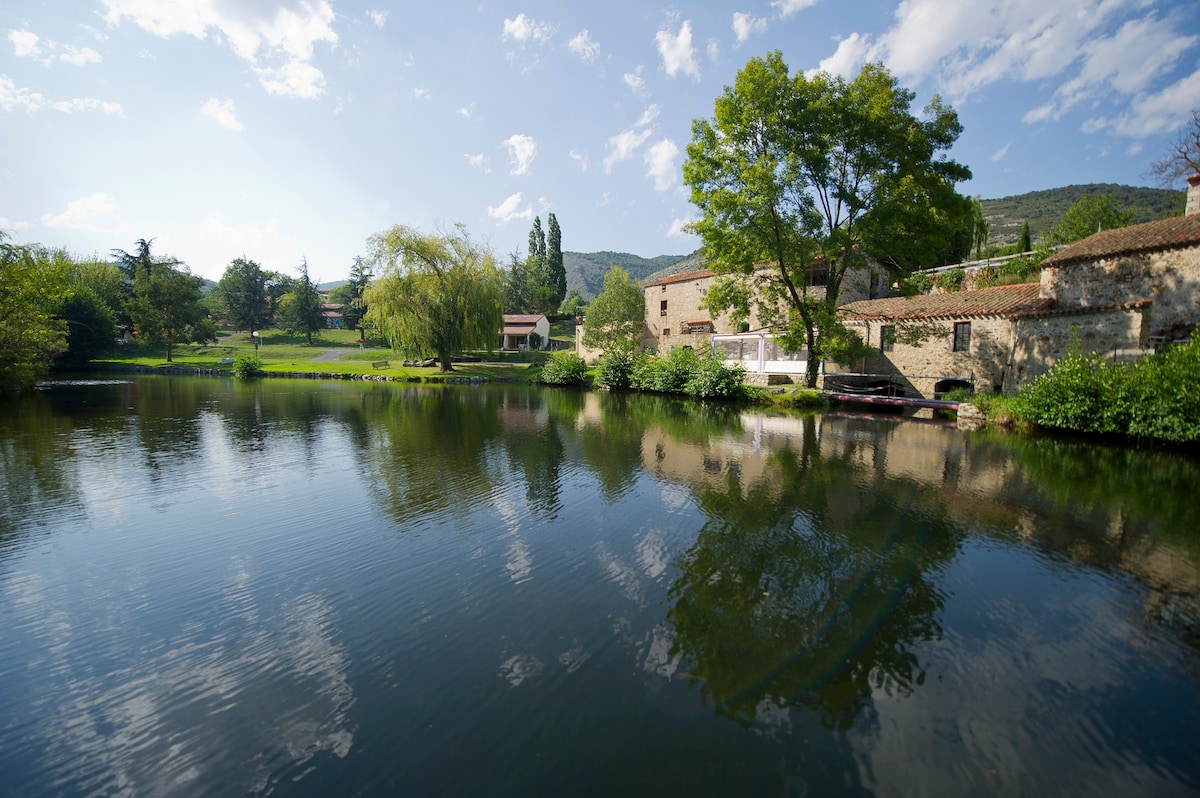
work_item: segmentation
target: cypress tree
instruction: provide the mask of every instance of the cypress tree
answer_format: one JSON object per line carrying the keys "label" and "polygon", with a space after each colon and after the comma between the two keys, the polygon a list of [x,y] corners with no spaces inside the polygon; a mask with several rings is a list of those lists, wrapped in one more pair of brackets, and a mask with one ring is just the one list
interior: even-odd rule
{"label": "cypress tree", "polygon": [[1025,219],[1022,229],[1018,249],[1021,254],[1032,250],[1031,236],[1028,221]]}
{"label": "cypress tree", "polygon": [[562,303],[566,296],[566,276],[561,245],[561,231],[555,215],[552,211],[548,216],[548,231],[546,260],[550,281],[555,292],[555,299],[556,307]]}

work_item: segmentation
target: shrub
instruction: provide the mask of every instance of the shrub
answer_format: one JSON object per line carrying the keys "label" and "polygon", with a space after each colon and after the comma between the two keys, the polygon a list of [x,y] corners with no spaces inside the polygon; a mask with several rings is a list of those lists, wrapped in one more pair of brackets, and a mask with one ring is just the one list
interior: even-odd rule
{"label": "shrub", "polygon": [[249,379],[261,376],[264,372],[258,360],[253,356],[245,353],[241,353],[236,356],[232,365],[232,371],[235,377],[242,379]]}
{"label": "shrub", "polygon": [[1172,346],[1160,353],[1148,357],[1136,366],[1129,378],[1126,393],[1130,434],[1176,442],[1200,442],[1200,394],[1196,387],[1200,382],[1200,341],[1193,340],[1190,344]]}
{"label": "shrub", "polygon": [[615,346],[605,351],[599,361],[595,384],[612,389],[627,389],[631,387],[633,370],[636,359],[633,349],[627,346]]}
{"label": "shrub", "polygon": [[664,393],[683,393],[691,374],[699,364],[699,359],[692,347],[682,346],[671,350],[665,357],[645,356],[639,357],[634,365],[631,376],[631,386],[637,390]]}
{"label": "shrub", "polygon": [[542,383],[554,385],[587,385],[587,367],[583,358],[573,352],[567,351],[553,353],[548,357],[542,369],[540,379]]}
{"label": "shrub", "polygon": [[740,364],[730,367],[714,357],[704,357],[699,360],[684,386],[684,393],[699,398],[734,398],[744,395],[743,383],[744,369]]}
{"label": "shrub", "polygon": [[1037,378],[1021,396],[1019,411],[1022,417],[1040,426],[1088,432],[1123,433],[1128,429],[1128,417],[1125,393],[1128,371],[1122,366],[1105,363],[1097,353],[1071,353],[1048,372]]}
{"label": "shrub", "polygon": [[938,283],[948,292],[953,292],[958,290],[962,285],[965,275],[964,269],[958,268],[938,274]]}

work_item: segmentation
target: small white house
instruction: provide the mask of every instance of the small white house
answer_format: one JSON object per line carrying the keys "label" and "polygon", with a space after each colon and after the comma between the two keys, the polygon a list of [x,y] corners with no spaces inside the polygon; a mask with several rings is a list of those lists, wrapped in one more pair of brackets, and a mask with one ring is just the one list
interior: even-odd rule
{"label": "small white house", "polygon": [[503,326],[500,336],[500,350],[513,351],[530,349],[530,337],[536,334],[538,339],[536,348],[545,350],[548,346],[550,338],[550,326],[547,316],[540,314],[503,314]]}

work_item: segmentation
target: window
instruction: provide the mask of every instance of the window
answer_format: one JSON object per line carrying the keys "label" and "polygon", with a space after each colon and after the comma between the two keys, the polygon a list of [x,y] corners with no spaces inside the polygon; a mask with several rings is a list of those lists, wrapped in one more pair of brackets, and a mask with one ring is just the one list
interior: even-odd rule
{"label": "window", "polygon": [[665,338],[670,336],[670,329],[665,327],[662,331],[662,336]]}
{"label": "window", "polygon": [[667,310],[668,304],[667,300],[660,300],[660,316],[667,316]]}
{"label": "window", "polygon": [[880,348],[881,352],[890,352],[894,350],[895,334],[895,325],[883,325],[881,329]]}
{"label": "window", "polygon": [[954,334],[952,351],[959,352],[968,352],[970,344],[970,322],[956,322],[954,325]]}
{"label": "window", "polygon": [[809,280],[808,285],[811,287],[818,287],[827,286],[829,274],[827,269],[823,268],[812,268],[808,274]]}

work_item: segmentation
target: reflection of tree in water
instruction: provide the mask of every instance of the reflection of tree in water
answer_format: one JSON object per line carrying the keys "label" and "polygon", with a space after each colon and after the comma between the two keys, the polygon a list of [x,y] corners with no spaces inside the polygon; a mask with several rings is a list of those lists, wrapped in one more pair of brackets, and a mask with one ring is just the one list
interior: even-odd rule
{"label": "reflection of tree in water", "polygon": [[608,502],[617,502],[634,483],[643,470],[643,444],[645,435],[650,426],[660,430],[670,439],[706,442],[717,436],[740,431],[741,427],[739,408],[727,403],[703,402],[656,395],[601,392],[596,395],[599,411],[598,420],[587,419],[578,432],[584,460],[600,482],[601,496]]}
{"label": "reflection of tree in water", "polygon": [[561,470],[565,451],[556,418],[551,417],[543,399],[550,393],[525,390],[504,390],[498,394],[499,410],[504,423],[503,446],[511,466],[521,474],[526,488],[526,497],[531,511],[538,517],[551,518],[561,509]]}
{"label": "reflection of tree in water", "polygon": [[[674,648],[689,663],[690,676],[720,713],[746,724],[753,720],[765,700],[782,706],[793,702],[816,711],[828,727],[848,728],[877,689],[905,696],[925,678],[913,649],[914,643],[940,636],[937,614],[943,601],[927,573],[954,556],[958,539],[907,510],[915,489],[910,485],[887,480],[852,464],[852,457],[818,457],[814,422],[809,418],[801,450],[781,449],[773,455],[766,476],[755,484],[743,485],[739,473],[727,473],[722,482],[698,489],[699,504],[709,519],[678,564],[683,573],[670,590]],[[852,502],[844,498],[850,485],[855,485]]]}
{"label": "reflection of tree in water", "polygon": [[75,427],[74,419],[54,414],[49,398],[39,395],[24,397],[0,397],[0,524],[0,557],[15,540],[16,534],[38,514],[32,510],[45,505],[82,509],[72,453],[72,440]]}
{"label": "reflection of tree in water", "polygon": [[438,390],[412,387],[370,394],[365,411],[371,422],[371,438],[363,454],[370,486],[381,495],[384,510],[399,522],[410,522],[417,516],[447,510],[453,514],[468,513],[482,496],[488,493],[504,479],[498,464],[490,464],[488,455],[503,433],[496,393],[486,390],[463,390],[451,387]]}

